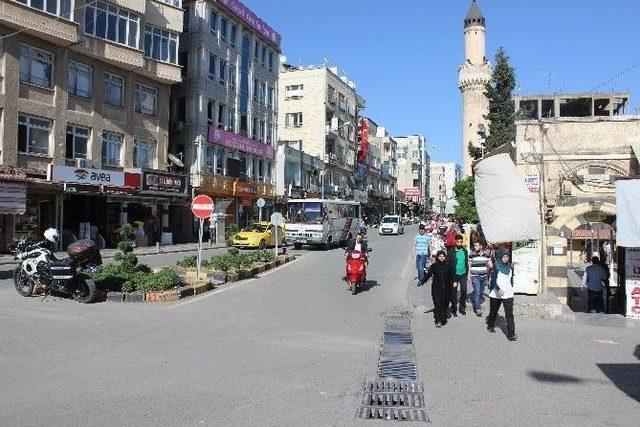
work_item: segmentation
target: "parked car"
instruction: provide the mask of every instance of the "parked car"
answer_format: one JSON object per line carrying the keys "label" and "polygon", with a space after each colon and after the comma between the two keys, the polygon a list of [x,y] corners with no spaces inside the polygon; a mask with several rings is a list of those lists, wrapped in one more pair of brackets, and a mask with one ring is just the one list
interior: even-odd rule
{"label": "parked car", "polygon": [[398,215],[387,215],[382,218],[381,223],[379,227],[379,235],[394,234],[398,235],[404,233],[404,226],[402,223],[401,217]]}
{"label": "parked car", "polygon": [[[231,245],[240,248],[258,248],[262,249],[268,246],[274,246],[276,242],[275,226],[270,222],[262,221],[264,222],[256,222],[236,233],[231,239]],[[282,225],[278,227],[277,238],[280,244],[284,245],[285,241],[285,229]]]}

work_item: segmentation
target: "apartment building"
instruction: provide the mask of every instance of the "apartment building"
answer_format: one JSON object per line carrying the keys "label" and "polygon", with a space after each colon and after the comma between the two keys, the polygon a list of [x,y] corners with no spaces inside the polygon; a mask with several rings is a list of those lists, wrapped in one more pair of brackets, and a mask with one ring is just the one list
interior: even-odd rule
{"label": "apartment building", "polygon": [[280,74],[279,85],[279,104],[278,125],[280,141],[298,141],[302,151],[313,156],[323,159],[325,163],[325,170],[323,175],[324,197],[351,197],[356,187],[355,181],[357,112],[364,107],[364,99],[357,94],[355,84],[343,75],[339,75],[337,67],[296,67],[284,64]]}
{"label": "apartment building", "polygon": [[415,203],[428,207],[430,199],[429,178],[430,157],[426,149],[426,138],[421,135],[411,135],[395,137],[397,144],[398,190],[405,192],[405,198]]}
{"label": "apartment building", "polygon": [[167,171],[167,157],[170,85],[179,82],[178,49],[183,17],[180,0],[0,0],[0,201],[0,250],[6,250],[7,240],[15,233],[40,237],[44,229],[54,226],[62,230],[66,243],[87,233],[98,234],[108,245],[115,242],[117,226],[123,222],[142,221],[149,243],[159,239],[172,240],[169,217],[183,204],[186,196],[187,177]]}
{"label": "apartment building", "polygon": [[462,169],[459,164],[451,163],[445,163],[431,162],[429,170],[430,176],[430,196],[432,199],[432,208],[434,212],[443,214],[453,213],[455,194],[454,190],[455,184],[461,179]]}
{"label": "apartment building", "polygon": [[365,181],[369,194],[369,204],[373,214],[386,214],[393,213],[395,208],[394,203],[394,195],[397,191],[397,165],[396,154],[397,144],[394,138],[390,136],[386,128],[379,125],[370,118],[364,118],[368,131],[368,150],[365,163],[362,167]]}
{"label": "apartment building", "polygon": [[272,171],[275,158],[277,96],[280,61],[280,35],[237,0],[197,0],[184,2],[185,14],[183,42],[180,46],[179,61],[182,66],[183,83],[175,87],[172,93],[172,152],[183,155],[191,176],[195,194],[208,194],[214,198],[217,212],[226,213],[228,221],[244,224],[257,217],[256,199],[262,197],[267,201],[267,214],[272,207],[275,194]]}

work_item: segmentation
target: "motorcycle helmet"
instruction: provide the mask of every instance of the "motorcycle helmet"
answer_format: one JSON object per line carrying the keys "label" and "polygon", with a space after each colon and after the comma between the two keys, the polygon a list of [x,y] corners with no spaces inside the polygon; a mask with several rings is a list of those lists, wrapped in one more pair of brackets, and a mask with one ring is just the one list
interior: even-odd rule
{"label": "motorcycle helmet", "polygon": [[45,239],[55,244],[57,243],[60,237],[58,230],[57,230],[53,228],[48,228],[44,233],[44,235]]}

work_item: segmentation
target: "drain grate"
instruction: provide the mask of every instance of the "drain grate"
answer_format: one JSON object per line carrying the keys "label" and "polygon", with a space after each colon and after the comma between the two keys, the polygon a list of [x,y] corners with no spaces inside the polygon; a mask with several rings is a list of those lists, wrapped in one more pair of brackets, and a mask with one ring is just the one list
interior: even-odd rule
{"label": "drain grate", "polygon": [[430,422],[425,407],[424,391],[422,384],[417,382],[417,373],[410,317],[389,317],[386,322],[379,354],[378,371],[378,379],[364,382],[356,418],[401,421],[415,421]]}

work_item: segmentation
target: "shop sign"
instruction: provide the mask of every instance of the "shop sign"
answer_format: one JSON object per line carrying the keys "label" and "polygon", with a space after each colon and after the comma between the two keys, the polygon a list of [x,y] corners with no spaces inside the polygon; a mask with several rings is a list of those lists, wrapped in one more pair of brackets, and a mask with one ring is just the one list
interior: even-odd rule
{"label": "shop sign", "polygon": [[533,193],[537,193],[539,192],[540,182],[540,178],[538,173],[526,173],[525,176],[524,181],[525,179],[525,184],[528,190]]}
{"label": "shop sign", "polygon": [[418,187],[407,187],[409,188],[405,188],[404,192],[406,197],[408,198],[411,197],[420,197],[421,195],[421,189]]}
{"label": "shop sign", "polygon": [[249,138],[245,136],[217,128],[213,126],[209,126],[208,137],[208,142],[234,150],[238,150],[244,152],[268,159],[274,159],[275,152],[272,146]]}
{"label": "shop sign", "polygon": [[238,0],[218,0],[222,5],[239,19],[253,29],[265,39],[280,49],[281,35],[278,33],[268,25],[254,13],[245,6]]}
{"label": "shop sign", "polygon": [[147,192],[156,192],[180,194],[184,194],[186,191],[186,176],[177,175],[158,172],[142,171],[142,177],[141,190]]}
{"label": "shop sign", "polygon": [[631,318],[640,319],[640,248],[625,248],[625,268],[626,272],[625,277],[626,303],[626,316]]}
{"label": "shop sign", "polygon": [[81,194],[98,194],[102,188],[100,186],[84,184],[64,183],[64,193]]}
{"label": "shop sign", "polygon": [[47,179],[50,181],[58,181],[68,183],[111,186],[121,187],[125,185],[125,172],[108,170],[85,168],[79,168],[70,166],[58,165],[49,165]]}
{"label": "shop sign", "polygon": [[135,189],[131,187],[127,187],[121,186],[123,187],[109,186],[103,186],[102,188],[102,192],[108,194],[123,194],[132,195],[135,193]]}
{"label": "shop sign", "polygon": [[236,181],[234,184],[234,196],[256,196],[258,191],[258,187],[256,183],[250,182],[246,182]]}
{"label": "shop sign", "polygon": [[540,244],[539,240],[531,240],[527,242],[516,243],[512,256],[513,263],[517,265],[517,271],[513,278],[513,284],[514,292],[528,294],[538,294],[539,290],[540,256]]}

